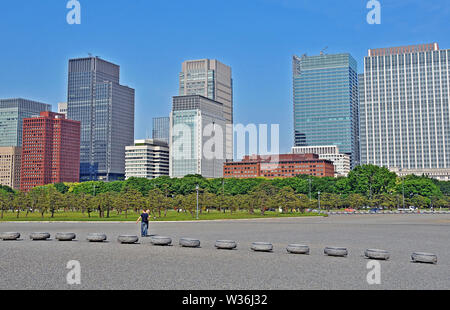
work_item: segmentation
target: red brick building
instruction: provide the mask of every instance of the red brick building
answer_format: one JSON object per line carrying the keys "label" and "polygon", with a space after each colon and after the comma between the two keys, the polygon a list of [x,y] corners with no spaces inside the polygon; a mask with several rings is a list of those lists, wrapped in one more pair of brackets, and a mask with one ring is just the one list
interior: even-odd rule
{"label": "red brick building", "polygon": [[27,118],[23,120],[23,139],[22,152],[21,183],[20,187],[21,191],[27,192],[34,187],[49,184],[65,182],[79,182],[80,158],[80,122],[66,119],[64,115],[51,112],[41,112],[39,117]]}
{"label": "red brick building", "polygon": [[319,156],[315,154],[280,154],[282,155],[268,156],[261,156],[257,155],[251,156],[245,156],[241,162],[226,162],[224,165],[224,178],[254,178],[258,177],[273,178],[285,178],[294,177],[302,174],[320,177],[334,177],[334,166],[333,162],[327,160],[319,159]]}

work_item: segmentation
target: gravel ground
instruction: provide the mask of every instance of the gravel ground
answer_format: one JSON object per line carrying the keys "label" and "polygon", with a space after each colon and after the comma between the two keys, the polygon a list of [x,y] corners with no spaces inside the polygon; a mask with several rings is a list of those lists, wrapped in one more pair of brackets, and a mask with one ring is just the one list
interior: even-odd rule
{"label": "gravel ground", "polygon": [[[166,247],[152,246],[149,238],[140,238],[139,243],[134,245],[122,245],[117,242],[118,234],[139,234],[139,226],[133,223],[0,223],[0,232],[15,231],[22,233],[20,241],[0,241],[0,289],[185,289],[189,290],[212,289],[240,290],[299,289],[450,289],[450,215],[352,215],[348,216],[331,216],[327,218],[295,218],[206,222],[150,223],[150,233],[172,237],[174,246]],[[366,248],[377,248],[391,251],[390,261],[381,261],[381,285],[369,285],[366,280],[368,260],[362,256]],[[68,285],[66,281],[66,263],[71,260],[78,260],[81,265],[81,285]],[[411,263],[411,255],[415,250],[438,254],[438,265]],[[327,246],[348,247],[349,254],[348,258],[325,257],[322,250]],[[291,242],[309,245],[312,253],[308,256],[287,254],[286,248]],[[257,241],[274,243],[274,253],[257,253],[250,250],[251,243]],[[182,236],[201,239],[201,248],[179,248],[178,241]],[[215,240],[236,240],[239,246],[235,251],[214,249]],[[86,241],[87,233],[107,233],[109,242],[104,243],[90,243]],[[54,240],[56,232],[73,232],[77,234],[77,241],[63,242]],[[30,241],[29,233],[42,231],[51,233],[52,241]]]}

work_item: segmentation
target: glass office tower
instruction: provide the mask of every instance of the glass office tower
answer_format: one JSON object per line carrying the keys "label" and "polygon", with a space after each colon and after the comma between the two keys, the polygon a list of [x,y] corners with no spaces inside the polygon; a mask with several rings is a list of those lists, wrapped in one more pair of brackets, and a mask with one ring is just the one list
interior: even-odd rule
{"label": "glass office tower", "polygon": [[[223,175],[223,165],[225,161],[226,142],[225,135],[226,120],[223,116],[223,104],[198,95],[190,96],[178,96],[173,98],[173,108],[171,113],[170,126],[171,131],[170,136],[170,144],[169,148],[170,154],[170,177],[182,177],[192,174],[199,174],[206,178],[221,178]],[[215,156],[208,157],[208,151],[213,151]],[[213,130],[212,136],[208,136],[208,128]],[[215,142],[213,148],[211,143],[214,139]]]}
{"label": "glass office tower", "polygon": [[200,95],[210,99],[221,103],[223,107],[223,116],[229,126],[226,126],[226,158],[232,161],[233,157],[233,105],[233,88],[232,71],[230,67],[216,60],[204,59],[198,60],[189,60],[182,63],[182,71],[179,75],[179,96],[194,95]]}
{"label": "glass office tower", "polygon": [[156,118],[153,118],[153,122],[152,137],[155,141],[156,140],[162,141],[168,144],[169,143],[170,127],[169,129],[170,123],[170,118],[168,117],[160,117]]}
{"label": "glass office tower", "polygon": [[440,50],[437,43],[374,49],[369,50],[369,54],[364,60],[364,74],[360,76],[360,110],[361,132],[361,160],[363,164],[373,164],[386,167],[402,175],[410,174],[425,175],[445,180],[450,180],[450,110],[449,106],[450,82],[450,50]]}
{"label": "glass office tower", "polygon": [[293,92],[294,114],[294,146],[313,146],[334,145],[338,146],[340,152],[350,156],[352,167],[359,163],[359,140],[358,87],[357,64],[354,58],[350,54],[322,55],[316,56],[293,56]]}
{"label": "glass office tower", "polygon": [[80,181],[98,180],[111,181],[125,178],[125,147],[134,143],[134,102],[135,94],[134,89],[119,84],[120,67],[97,57],[90,57],[86,58],[74,59],[69,60],[67,113],[68,119],[81,121],[81,144]]}
{"label": "glass office tower", "polygon": [[23,119],[38,115],[42,112],[51,110],[51,106],[47,104],[15,97],[14,99],[0,99],[0,146],[22,146]]}

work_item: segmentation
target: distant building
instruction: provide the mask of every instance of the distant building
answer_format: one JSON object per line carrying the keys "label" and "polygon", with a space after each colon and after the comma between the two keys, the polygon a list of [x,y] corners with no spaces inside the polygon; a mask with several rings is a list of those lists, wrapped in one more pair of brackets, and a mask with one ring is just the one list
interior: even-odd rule
{"label": "distant building", "polygon": [[69,182],[79,182],[80,152],[80,122],[66,119],[64,115],[50,112],[41,112],[40,117],[26,118],[23,122],[23,136],[22,159],[20,183],[20,190],[26,192],[37,186],[56,183]]}
{"label": "distant building", "polygon": [[179,96],[196,95],[200,95],[215,101],[221,103],[223,108],[223,116],[228,126],[226,126],[226,159],[233,160],[233,124],[234,120],[233,113],[233,84],[231,67],[224,64],[217,60],[204,59],[198,60],[189,60],[182,63],[182,71],[179,75]]}
{"label": "distant building", "polygon": [[67,103],[65,102],[62,102],[58,103],[58,113],[60,114],[64,114],[67,118]]}
{"label": "distant building", "polygon": [[169,176],[169,147],[167,143],[159,140],[146,139],[144,140],[136,140],[133,146],[126,146],[125,164],[126,180],[132,177],[152,179],[162,176]]}
{"label": "distant building", "polygon": [[170,131],[170,117],[159,117],[157,118],[153,118],[153,123],[152,136],[153,140],[157,140],[162,141],[168,144],[169,143]]}
{"label": "distant building", "polygon": [[38,115],[42,111],[51,111],[51,106],[47,104],[15,97],[14,99],[0,99],[0,146],[22,146],[22,129],[23,119]]}
{"label": "distant building", "polygon": [[80,181],[87,181],[94,180],[111,181],[125,179],[125,147],[134,143],[134,128],[135,94],[134,89],[120,85],[120,67],[97,57],[89,57],[87,58],[73,59],[69,60],[68,83],[67,116],[70,120],[81,121],[81,148]]}
{"label": "distant building", "polygon": [[16,190],[20,190],[20,177],[22,149],[21,147],[0,147],[0,185],[8,186]]}
{"label": "distant building", "polygon": [[[179,96],[173,98],[173,105],[170,122],[170,177],[182,177],[192,174],[199,174],[206,178],[221,178],[223,174],[223,164],[225,160],[225,152],[226,148],[225,133],[226,121],[223,116],[223,107],[221,103],[199,95],[193,95],[189,96]],[[217,133],[218,137],[214,149],[212,146],[210,157],[204,154],[210,149],[205,149],[211,140]],[[204,135],[210,130],[211,136]]]}
{"label": "distant building", "polygon": [[360,93],[361,151],[361,163],[382,166],[402,175],[409,174],[424,175],[443,180],[450,180],[450,49],[440,50],[437,43],[375,49],[369,50],[368,55],[364,60],[364,73],[359,78]]}
{"label": "distant building", "polygon": [[338,146],[341,153],[349,155],[351,159],[351,166],[354,167],[359,164],[360,159],[359,150],[359,127],[357,62],[349,53],[342,54],[309,56],[293,56],[293,92],[294,114],[294,146],[299,147],[307,146],[334,145]]}
{"label": "distant building", "polygon": [[314,154],[281,154],[283,155],[261,156],[257,155],[251,156],[245,156],[243,160],[239,162],[228,162],[224,163],[224,178],[250,178],[263,177],[271,179],[276,178],[288,178],[300,175],[308,175],[320,177],[334,177],[334,166],[332,162],[328,160],[320,159],[318,155]]}
{"label": "distant building", "polygon": [[339,148],[336,146],[308,146],[304,147],[292,147],[292,154],[318,154],[320,159],[323,159],[332,161],[335,167],[335,177],[346,177],[351,170],[350,160],[350,156],[346,154],[339,153]]}

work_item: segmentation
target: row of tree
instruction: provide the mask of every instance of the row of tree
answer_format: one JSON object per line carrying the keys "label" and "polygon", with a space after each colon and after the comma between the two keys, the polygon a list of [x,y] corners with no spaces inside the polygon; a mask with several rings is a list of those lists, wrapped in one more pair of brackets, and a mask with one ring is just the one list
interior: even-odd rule
{"label": "row of tree", "polygon": [[206,212],[213,209],[232,213],[238,210],[245,210],[250,213],[259,212],[263,215],[267,210],[281,208],[283,212],[303,212],[307,209],[317,209],[319,205],[323,209],[377,207],[389,209],[412,205],[420,208],[431,207],[449,207],[450,199],[447,190],[448,182],[441,182],[425,177],[409,176],[402,179],[385,168],[369,165],[356,167],[346,178],[319,178],[302,175],[294,178],[269,180],[261,178],[249,179],[206,179],[194,174],[180,179],[164,177],[151,180],[134,178],[124,181],[106,183],[102,182],[91,182],[67,184],[56,184],[38,187],[27,193],[17,192],[5,187],[0,188],[0,205],[2,218],[5,211],[17,212],[17,218],[23,213],[40,212],[43,218],[47,212],[53,217],[58,210],[73,211],[80,211],[90,216],[92,212],[98,212],[100,217],[109,217],[111,211],[127,216],[129,211],[136,212],[140,209],[150,209],[155,216],[165,216],[169,210],[189,212],[193,215],[197,205],[197,185],[199,189],[199,200],[200,212]]}

